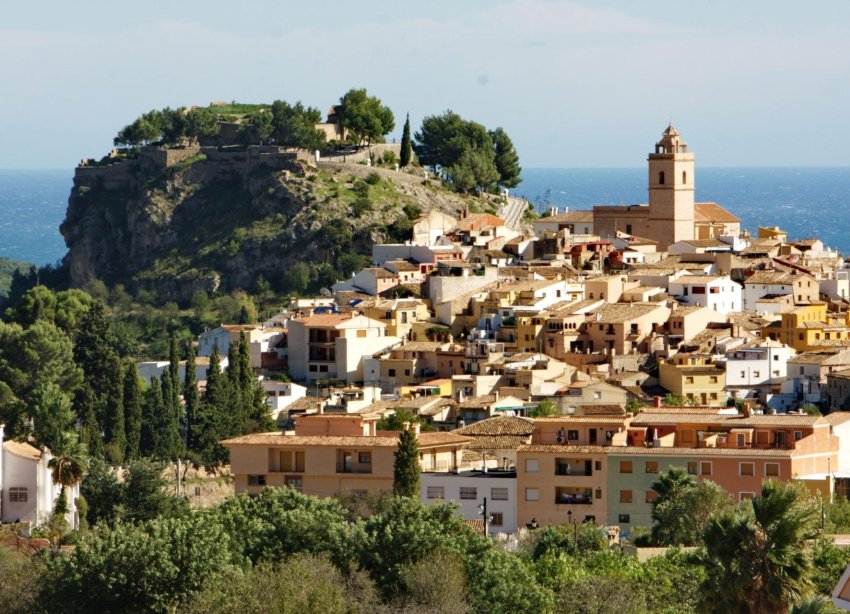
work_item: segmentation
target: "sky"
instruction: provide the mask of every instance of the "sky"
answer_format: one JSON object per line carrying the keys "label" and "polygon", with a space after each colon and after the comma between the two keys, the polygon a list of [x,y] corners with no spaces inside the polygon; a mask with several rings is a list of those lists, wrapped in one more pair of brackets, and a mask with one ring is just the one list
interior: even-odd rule
{"label": "sky", "polygon": [[214,100],[262,102],[299,100],[325,111],[351,87],[365,87],[395,112],[397,139],[407,112],[415,131],[423,117],[450,109],[489,128],[503,127],[513,140],[524,167],[640,167],[669,121],[675,124],[702,166],[850,166],[850,1],[824,0],[814,3],[778,0],[624,1],[518,0],[385,0],[286,2],[279,1],[149,0],[142,2],[36,0],[4,3],[0,23],[0,168],[72,168],[80,159],[107,154],[117,130],[151,108],[204,105]]}

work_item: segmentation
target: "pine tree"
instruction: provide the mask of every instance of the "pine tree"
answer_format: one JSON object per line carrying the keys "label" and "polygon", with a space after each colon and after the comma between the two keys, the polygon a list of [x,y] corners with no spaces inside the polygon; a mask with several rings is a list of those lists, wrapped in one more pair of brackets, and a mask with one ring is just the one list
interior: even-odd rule
{"label": "pine tree", "polygon": [[137,460],[140,456],[140,432],[142,420],[142,412],[139,385],[139,378],[136,366],[132,361],[128,361],[124,367],[123,390],[124,420],[126,443],[125,460]]}
{"label": "pine tree", "polygon": [[249,410],[248,423],[248,428],[247,432],[269,432],[276,429],[276,425],[271,416],[269,405],[267,403],[267,395],[265,389],[259,380],[255,380],[252,404]]}
{"label": "pine tree", "polygon": [[[83,371],[87,382],[92,388],[96,401],[103,401],[108,394],[110,385],[109,381],[111,372],[110,366],[114,353],[111,346],[112,336],[109,324],[105,317],[103,305],[98,301],[94,301],[82,319],[76,339],[74,351],[74,360]],[[98,416],[100,420],[104,416]]]}
{"label": "pine tree", "polygon": [[401,432],[399,439],[398,448],[395,454],[393,492],[395,496],[419,498],[421,468],[419,461],[419,447],[418,438],[412,427]]}
{"label": "pine tree", "polygon": [[116,354],[112,353],[110,359],[110,368],[107,380],[109,384],[105,400],[104,419],[104,427],[106,450],[111,461],[115,464],[123,463],[126,452],[126,438],[125,413],[123,399],[124,386],[121,363]]}
{"label": "pine tree", "polygon": [[412,152],[410,128],[409,114],[408,113],[403,129],[400,151],[400,166],[405,167],[410,164],[412,157]]}
{"label": "pine tree", "polygon": [[195,449],[192,437],[193,430],[196,419],[196,415],[200,401],[195,376],[196,365],[194,344],[190,341],[187,345],[187,351],[186,368],[183,385],[183,396],[185,404],[185,444],[187,449],[191,450]]}
{"label": "pine tree", "polygon": [[79,396],[77,413],[81,418],[80,438],[91,456],[97,458],[104,458],[104,447],[102,434],[100,425],[97,419],[96,410],[96,403],[94,393],[90,385],[86,381]]}

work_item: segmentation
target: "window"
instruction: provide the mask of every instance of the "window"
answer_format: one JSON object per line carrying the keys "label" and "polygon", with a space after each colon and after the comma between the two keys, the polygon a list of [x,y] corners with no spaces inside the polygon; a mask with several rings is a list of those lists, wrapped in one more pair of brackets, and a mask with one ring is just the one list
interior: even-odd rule
{"label": "window", "polygon": [[491,500],[506,501],[509,499],[509,495],[508,488],[498,487],[492,487],[491,490]]}
{"label": "window", "polygon": [[736,436],[736,445],[739,447],[743,447],[745,444],[745,435],[739,432]]}
{"label": "window", "polygon": [[632,234],[632,225],[630,224],[626,224],[626,233],[630,235]]}
{"label": "window", "polygon": [[740,462],[739,465],[739,476],[754,476],[754,463],[750,462]]}
{"label": "window", "polygon": [[460,487],[460,500],[473,500],[477,499],[477,487]]}
{"label": "window", "polygon": [[654,502],[658,495],[657,491],[652,490],[648,490],[645,494],[645,501],[646,503],[650,503]]}
{"label": "window", "polygon": [[599,400],[602,398],[602,394],[601,391],[595,391],[594,394],[594,399]]}
{"label": "window", "polygon": [[28,503],[28,489],[25,487],[13,487],[9,489],[9,503]]}
{"label": "window", "polygon": [[618,522],[621,524],[629,524],[630,522],[630,515],[628,514],[619,514],[618,517]]}
{"label": "window", "polygon": [[428,499],[444,499],[445,497],[444,486],[428,486],[426,490],[426,494]]}
{"label": "window", "polygon": [[539,493],[538,489],[534,488],[526,488],[526,501],[539,501]]}
{"label": "window", "polygon": [[700,462],[700,475],[712,475],[712,463],[707,461]]}
{"label": "window", "polygon": [[765,463],[765,477],[779,477],[779,463]]}
{"label": "window", "polygon": [[360,452],[358,455],[358,462],[361,464],[371,464],[372,457],[371,456],[371,452]]}
{"label": "window", "polygon": [[303,480],[301,476],[285,476],[284,481],[284,485],[291,488],[298,490],[302,490],[303,484]]}
{"label": "window", "polygon": [[503,513],[499,512],[495,512],[491,514],[490,526],[503,526]]}
{"label": "window", "polygon": [[800,431],[794,431],[793,435],[795,441],[798,441],[802,439],[802,432]]}
{"label": "window", "polygon": [[620,503],[632,503],[632,490],[620,490],[619,499]]}
{"label": "window", "polygon": [[605,433],[605,438],[606,442],[611,442],[613,438],[614,434],[614,430],[606,430]]}
{"label": "window", "polygon": [[620,473],[624,473],[631,474],[632,472],[632,461],[620,461]]}
{"label": "window", "polygon": [[658,473],[658,462],[656,461],[647,461],[645,467],[645,473]]}
{"label": "window", "polygon": [[665,183],[665,174],[662,170],[659,174],[659,178],[658,181],[659,185],[664,185]]}
{"label": "window", "polygon": [[691,376],[686,376],[685,379],[685,383],[688,384],[693,384],[694,382],[694,378]]}
{"label": "window", "polygon": [[525,469],[527,473],[535,473],[539,471],[539,464],[537,459],[526,459],[525,464]]}
{"label": "window", "polygon": [[389,369],[388,372],[388,376],[391,377],[395,377],[396,375],[396,370],[394,369]]}
{"label": "window", "polygon": [[574,441],[578,440],[579,436],[578,435],[578,430],[568,430],[567,437],[568,435],[568,440],[573,441]]}
{"label": "window", "polygon": [[410,376],[410,371],[409,369],[405,369],[405,376]]}
{"label": "window", "polygon": [[248,486],[266,486],[266,475],[248,475]]}
{"label": "window", "polygon": [[760,371],[754,371],[754,377],[758,378],[759,376],[760,378]]}
{"label": "window", "polygon": [[600,471],[601,471],[601,465],[602,465],[601,461],[597,461],[599,460],[595,461],[595,470]]}
{"label": "window", "polygon": [[747,499],[751,500],[755,498],[755,493],[751,492],[740,492],[739,495],[739,501],[742,501]]}
{"label": "window", "polygon": [[683,184],[687,184],[687,175],[686,171],[683,171],[682,174],[682,182]]}
{"label": "window", "polygon": [[[718,383],[718,379],[717,376],[710,376],[709,380],[711,384],[712,383]],[[756,375],[757,377],[757,372]]]}
{"label": "window", "polygon": [[365,330],[358,330],[357,333],[357,337],[360,338],[366,338],[367,334],[367,331]]}
{"label": "window", "polygon": [[697,462],[693,461],[691,461],[687,463],[687,473],[690,475],[697,475],[698,470],[698,466]]}

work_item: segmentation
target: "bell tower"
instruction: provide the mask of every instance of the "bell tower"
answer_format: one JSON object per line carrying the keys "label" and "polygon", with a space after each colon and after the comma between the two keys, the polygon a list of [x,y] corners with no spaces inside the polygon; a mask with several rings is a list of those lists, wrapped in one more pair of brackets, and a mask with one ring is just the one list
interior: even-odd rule
{"label": "bell tower", "polygon": [[694,214],[694,154],[687,152],[687,145],[681,138],[677,129],[670,124],[663,133],[661,139],[655,146],[655,152],[648,155],[649,179],[649,228],[653,239],[659,241],[659,249],[664,249],[676,241],[695,239]]}

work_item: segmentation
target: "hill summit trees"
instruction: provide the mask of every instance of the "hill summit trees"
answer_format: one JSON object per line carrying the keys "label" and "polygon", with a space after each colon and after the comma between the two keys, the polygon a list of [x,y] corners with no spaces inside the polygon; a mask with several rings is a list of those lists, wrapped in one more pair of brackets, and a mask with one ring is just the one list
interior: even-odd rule
{"label": "hill summit trees", "polygon": [[519,184],[521,169],[518,156],[511,140],[501,127],[489,132],[486,127],[476,122],[464,119],[449,109],[444,114],[425,117],[419,132],[414,135],[415,141],[414,150],[421,164],[435,168],[440,167],[451,184],[458,192],[489,191],[499,186],[514,187]]}

